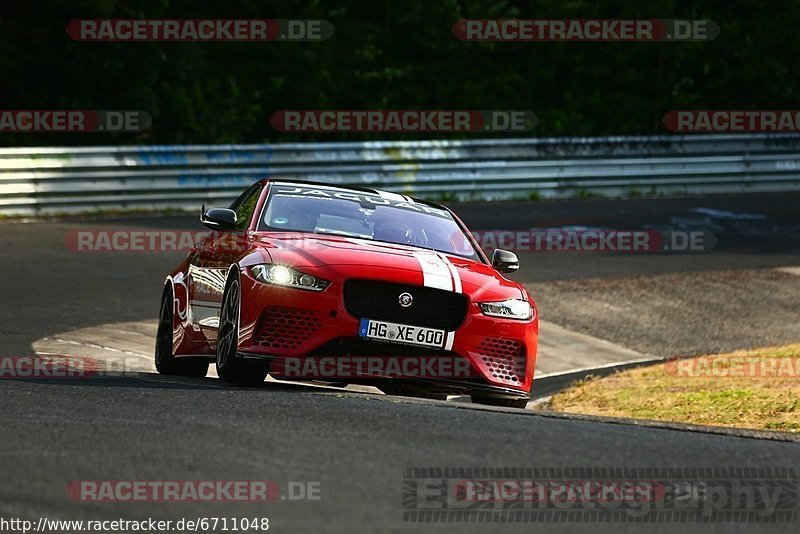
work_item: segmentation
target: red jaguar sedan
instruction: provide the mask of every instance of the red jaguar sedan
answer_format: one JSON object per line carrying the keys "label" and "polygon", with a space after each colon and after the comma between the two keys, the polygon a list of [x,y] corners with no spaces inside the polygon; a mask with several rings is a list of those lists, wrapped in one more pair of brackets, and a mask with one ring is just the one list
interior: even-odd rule
{"label": "red jaguar sedan", "polygon": [[530,397],[538,340],[537,307],[524,286],[503,276],[519,269],[517,257],[511,252],[497,249],[489,260],[460,219],[446,207],[399,194],[358,187],[344,187],[309,182],[261,180],[249,188],[228,208],[204,209],[200,221],[211,231],[166,279],[162,299],[155,355],[157,370],[161,373],[204,377],[212,360],[220,378],[229,383],[251,385],[263,382],[268,374],[278,379],[367,384],[389,393],[443,398],[450,394],[469,394],[474,402],[523,408]]}

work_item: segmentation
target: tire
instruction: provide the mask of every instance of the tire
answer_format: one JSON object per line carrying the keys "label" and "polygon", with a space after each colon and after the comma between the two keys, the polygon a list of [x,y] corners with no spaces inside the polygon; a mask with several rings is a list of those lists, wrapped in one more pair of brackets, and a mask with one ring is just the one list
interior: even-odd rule
{"label": "tire", "polygon": [[471,399],[472,403],[495,406],[518,408],[524,409],[531,398],[503,398],[484,396],[476,395],[472,394]]}
{"label": "tire", "polygon": [[226,383],[251,386],[263,383],[269,371],[270,361],[252,360],[246,360],[239,357],[237,352],[238,345],[241,295],[239,278],[235,272],[228,279],[224,293],[220,313],[218,336],[216,348],[216,370],[219,377]]}
{"label": "tire", "polygon": [[202,378],[207,375],[209,363],[208,359],[191,357],[181,358],[176,358],[173,353],[173,340],[174,302],[172,288],[168,285],[165,289],[162,298],[156,339],[155,356],[155,366],[159,374],[196,377]]}

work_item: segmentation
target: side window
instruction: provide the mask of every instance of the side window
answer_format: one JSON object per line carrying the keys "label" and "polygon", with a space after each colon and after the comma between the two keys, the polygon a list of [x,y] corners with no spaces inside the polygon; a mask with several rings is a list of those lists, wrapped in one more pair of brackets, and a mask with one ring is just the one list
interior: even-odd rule
{"label": "side window", "polygon": [[230,207],[237,215],[237,219],[236,228],[240,230],[245,229],[249,220],[252,215],[258,200],[261,189],[261,184],[256,184],[241,195]]}

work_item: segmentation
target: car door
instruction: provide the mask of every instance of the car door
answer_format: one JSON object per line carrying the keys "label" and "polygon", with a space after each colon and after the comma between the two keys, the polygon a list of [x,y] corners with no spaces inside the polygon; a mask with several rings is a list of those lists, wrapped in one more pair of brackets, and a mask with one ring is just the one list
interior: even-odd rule
{"label": "car door", "polygon": [[229,231],[210,231],[208,236],[201,241],[190,265],[189,272],[190,285],[192,285],[191,316],[196,327],[209,342],[216,342],[220,308],[229,268],[238,259],[246,244],[248,225],[257,204],[262,188],[261,184],[255,184],[231,204],[230,208],[237,213],[236,229]]}

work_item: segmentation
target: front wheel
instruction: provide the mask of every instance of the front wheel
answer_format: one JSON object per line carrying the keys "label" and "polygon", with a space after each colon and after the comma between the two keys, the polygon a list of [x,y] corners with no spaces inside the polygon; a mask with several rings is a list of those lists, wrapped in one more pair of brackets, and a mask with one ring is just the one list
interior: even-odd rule
{"label": "front wheel", "polygon": [[209,361],[204,358],[187,357],[183,358],[175,358],[173,351],[173,317],[174,301],[171,287],[167,286],[163,292],[156,339],[155,356],[155,367],[160,374],[196,377],[205,377],[208,371]]}
{"label": "front wheel", "polygon": [[223,297],[220,313],[216,354],[216,370],[219,377],[225,382],[242,385],[255,385],[263,383],[269,371],[269,361],[246,360],[239,357],[237,352],[238,346],[241,294],[241,286],[238,278],[234,272],[229,278]]}

